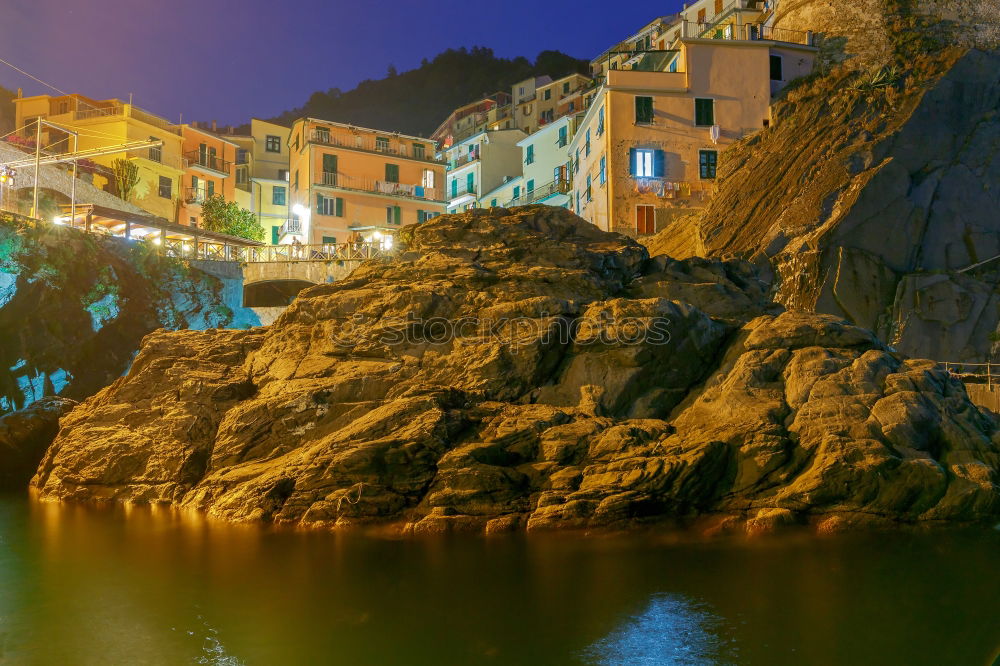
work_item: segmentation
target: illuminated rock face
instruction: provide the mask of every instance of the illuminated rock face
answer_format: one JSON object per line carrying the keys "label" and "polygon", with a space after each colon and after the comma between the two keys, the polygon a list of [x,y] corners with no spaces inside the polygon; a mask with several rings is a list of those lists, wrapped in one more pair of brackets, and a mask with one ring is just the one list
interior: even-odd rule
{"label": "illuminated rock face", "polygon": [[39,229],[19,228],[12,222],[0,222],[0,414],[20,409],[45,396],[56,394],[79,400],[93,394],[126,371],[144,336],[160,327],[172,329],[248,325],[248,312],[229,299],[221,281],[200,271],[143,252],[141,247],[131,246],[118,239],[101,239],[73,230],[47,225]]}
{"label": "illuminated rock face", "polygon": [[701,520],[760,531],[791,523],[810,523],[822,529],[873,523],[986,520],[998,513],[996,423],[970,403],[961,384],[929,362],[908,360],[887,350],[871,333],[827,315],[786,312],[766,300],[764,287],[745,263],[654,258],[629,238],[600,231],[564,210],[537,206],[447,216],[404,230],[405,250],[396,260],[364,264],[346,281],[307,289],[272,326],[245,331],[158,332],[149,336],[129,373],[70,413],[32,482],[45,498],[161,502],[203,509],[230,520],[263,520],[328,527],[385,521],[417,531],[582,528]]}

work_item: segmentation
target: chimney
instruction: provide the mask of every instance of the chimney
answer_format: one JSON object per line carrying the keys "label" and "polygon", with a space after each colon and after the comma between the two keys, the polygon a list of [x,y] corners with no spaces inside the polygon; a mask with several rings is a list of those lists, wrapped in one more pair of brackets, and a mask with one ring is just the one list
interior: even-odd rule
{"label": "chimney", "polygon": [[17,98],[20,99],[23,97],[23,89],[19,87],[17,90]]}
{"label": "chimney", "polygon": [[217,122],[214,118],[212,121],[211,127],[213,132],[217,131]]}

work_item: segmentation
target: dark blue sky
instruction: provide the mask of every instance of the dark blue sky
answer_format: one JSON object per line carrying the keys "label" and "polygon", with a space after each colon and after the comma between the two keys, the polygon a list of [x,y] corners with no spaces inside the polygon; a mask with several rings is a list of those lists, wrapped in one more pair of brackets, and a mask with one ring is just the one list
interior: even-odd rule
{"label": "dark blue sky", "polygon": [[[268,117],[303,104],[312,92],[337,87],[347,91],[364,78],[381,78],[391,63],[401,72],[419,66],[421,60],[450,47],[482,45],[505,57],[524,55],[533,59],[540,50],[556,49],[588,60],[656,16],[676,12],[681,0],[632,3],[580,3],[509,0],[486,2],[450,0],[423,2],[396,0],[300,0],[293,2],[214,0],[0,0],[0,57],[61,89],[101,98],[134,96],[135,104],[172,120],[217,120],[221,123],[239,123],[253,116]],[[0,85],[13,89],[23,87],[26,95],[52,92],[0,63]]]}

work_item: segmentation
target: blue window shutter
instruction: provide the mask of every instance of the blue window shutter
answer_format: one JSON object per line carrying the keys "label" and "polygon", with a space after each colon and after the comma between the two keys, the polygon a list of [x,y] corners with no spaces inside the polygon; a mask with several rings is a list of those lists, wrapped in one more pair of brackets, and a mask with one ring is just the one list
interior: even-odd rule
{"label": "blue window shutter", "polygon": [[665,169],[665,154],[663,150],[654,150],[653,171],[653,176],[659,178],[663,178],[666,176]]}
{"label": "blue window shutter", "polygon": [[637,149],[633,148],[629,148],[629,153],[630,175],[635,176],[637,172]]}

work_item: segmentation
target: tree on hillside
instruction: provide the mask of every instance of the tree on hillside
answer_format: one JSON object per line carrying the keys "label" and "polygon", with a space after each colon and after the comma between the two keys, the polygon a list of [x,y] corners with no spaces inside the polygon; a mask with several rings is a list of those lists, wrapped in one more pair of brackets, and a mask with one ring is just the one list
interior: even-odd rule
{"label": "tree on hillside", "polygon": [[223,196],[218,194],[206,199],[202,205],[203,226],[206,230],[235,236],[257,241],[262,241],[265,236],[265,231],[252,212],[239,206],[234,202],[227,202]]}
{"label": "tree on hillside", "polygon": [[119,197],[125,201],[129,201],[139,181],[138,166],[133,162],[129,160],[121,158],[116,158],[112,163],[112,170],[117,193]]}

